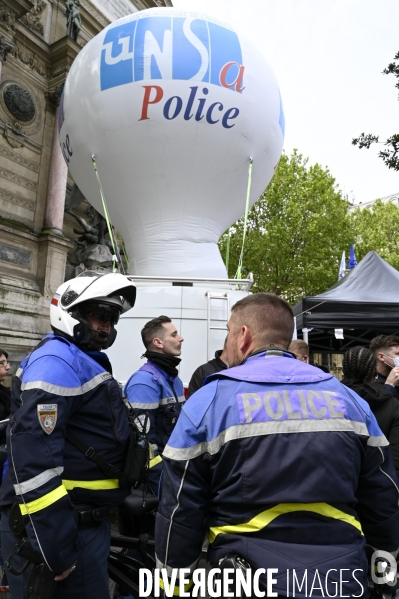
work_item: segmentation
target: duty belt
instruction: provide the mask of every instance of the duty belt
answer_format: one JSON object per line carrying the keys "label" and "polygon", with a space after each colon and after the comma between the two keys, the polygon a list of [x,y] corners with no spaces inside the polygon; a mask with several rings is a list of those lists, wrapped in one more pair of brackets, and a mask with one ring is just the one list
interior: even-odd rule
{"label": "duty belt", "polygon": [[75,509],[77,514],[78,524],[79,527],[83,527],[92,525],[100,521],[110,518],[110,515],[112,508],[108,506],[79,505],[75,505]]}

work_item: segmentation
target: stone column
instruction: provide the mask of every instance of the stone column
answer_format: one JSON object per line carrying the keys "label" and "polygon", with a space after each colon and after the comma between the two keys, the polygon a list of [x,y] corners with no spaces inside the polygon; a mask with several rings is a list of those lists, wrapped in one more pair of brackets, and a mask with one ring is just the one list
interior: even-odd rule
{"label": "stone column", "polygon": [[63,157],[59,144],[58,125],[58,106],[63,85],[49,91],[47,95],[48,103],[48,109],[51,110],[51,106],[57,106],[55,112],[53,132],[45,207],[43,227],[38,240],[38,259],[37,280],[45,300],[49,303],[56,288],[64,281],[67,253],[75,247],[74,243],[66,239],[63,235],[64,206],[67,182],[68,168]]}
{"label": "stone column", "polygon": [[57,107],[54,123],[53,137],[50,160],[49,172],[44,217],[44,223],[42,233],[49,233],[62,236],[64,213],[65,198],[68,172],[68,167],[64,159],[60,148],[58,130],[58,115],[59,107]]}
{"label": "stone column", "polygon": [[8,53],[14,49],[15,45],[15,44],[6,39],[3,35],[0,35],[0,80],[1,82],[2,68],[3,64],[5,61]]}

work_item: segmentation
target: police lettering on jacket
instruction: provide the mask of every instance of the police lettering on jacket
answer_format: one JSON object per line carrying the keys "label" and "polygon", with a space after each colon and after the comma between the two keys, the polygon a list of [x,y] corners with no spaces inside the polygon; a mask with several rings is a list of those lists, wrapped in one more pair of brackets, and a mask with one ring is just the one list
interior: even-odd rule
{"label": "police lettering on jacket", "polygon": [[247,423],[260,421],[277,420],[316,419],[342,418],[345,416],[345,406],[342,398],[337,392],[314,390],[294,390],[283,389],[274,391],[244,393],[237,395],[237,400],[241,423]]}
{"label": "police lettering on jacket", "polygon": [[[254,571],[264,567],[276,569],[276,591],[280,597],[287,595],[287,571],[294,569],[301,581],[307,571],[318,572],[323,580],[329,579],[327,594],[333,595],[334,584],[340,584],[339,571],[344,568],[356,573],[357,581],[348,574],[341,591],[342,596],[359,596],[359,584],[365,588],[368,568],[364,547],[365,541],[384,551],[396,552],[399,542],[398,490],[390,447],[367,404],[334,377],[295,359],[283,350],[271,349],[248,357],[242,365],[212,374],[184,406],[174,431],[164,450],[163,486],[156,527],[157,568],[186,568],[193,573],[201,556],[204,535],[208,532],[208,558],[214,567],[229,553],[235,553],[248,562]],[[262,589],[267,587],[266,578],[260,576]]]}

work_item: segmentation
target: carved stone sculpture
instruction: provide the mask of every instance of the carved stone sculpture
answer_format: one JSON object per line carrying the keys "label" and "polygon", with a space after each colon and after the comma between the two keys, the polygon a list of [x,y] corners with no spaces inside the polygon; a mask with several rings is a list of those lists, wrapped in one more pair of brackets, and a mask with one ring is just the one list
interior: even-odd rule
{"label": "carved stone sculpture", "polygon": [[0,7],[0,25],[1,25],[7,29],[12,31],[15,29],[16,15],[16,14],[12,12],[9,8],[3,5],[1,6]]}
{"label": "carved stone sculpture", "polygon": [[8,142],[13,148],[17,148],[21,147],[25,145],[25,139],[26,135],[24,130],[20,124],[15,122],[7,122],[5,126],[3,134],[5,138],[6,138]]}
{"label": "carved stone sculpture", "polygon": [[[80,236],[73,240],[77,247],[73,253],[68,255],[68,264],[66,272],[66,280],[75,277],[80,272],[85,269],[91,269],[100,267],[104,268],[111,269],[113,265],[113,251],[112,244],[109,237],[105,218],[94,209],[91,205],[87,206],[85,213],[88,218],[86,219],[80,216],[74,211],[85,198],[75,183],[65,205],[65,212],[74,217],[80,225],[81,229],[73,228],[75,234]],[[117,247],[117,252],[119,256],[119,250]]]}
{"label": "carved stone sculpture", "polygon": [[80,0],[69,0],[65,2],[66,8],[65,15],[67,19],[67,35],[72,38],[76,43],[78,38],[82,25],[81,17],[79,9],[80,4]]}
{"label": "carved stone sculpture", "polygon": [[3,35],[0,35],[0,60],[3,64],[5,62],[7,55],[10,52],[14,49],[15,45],[15,44],[6,39]]}
{"label": "carved stone sculpture", "polygon": [[89,216],[89,223],[84,219],[73,212],[73,211],[69,209],[65,210],[76,219],[83,229],[83,231],[77,229],[73,229],[73,232],[81,236],[77,240],[82,243],[87,242],[96,244],[105,245],[112,248],[110,241],[105,239],[106,225],[106,221],[92,206],[88,206],[84,212]]}
{"label": "carved stone sculpture", "polygon": [[44,28],[42,22],[41,23],[42,14],[47,6],[45,0],[36,0],[35,5],[30,11],[23,16],[20,20],[25,24],[31,29],[43,35],[44,33]]}
{"label": "carved stone sculpture", "polygon": [[46,97],[54,107],[58,107],[60,100],[61,95],[64,85],[64,83],[60,84],[60,85],[50,89],[48,91],[45,95]]}
{"label": "carved stone sculpture", "polygon": [[12,53],[15,58],[20,61],[25,65],[32,70],[36,72],[43,77],[48,78],[49,74],[49,68],[43,62],[39,61],[36,55],[27,52],[22,50],[17,43],[16,43]]}

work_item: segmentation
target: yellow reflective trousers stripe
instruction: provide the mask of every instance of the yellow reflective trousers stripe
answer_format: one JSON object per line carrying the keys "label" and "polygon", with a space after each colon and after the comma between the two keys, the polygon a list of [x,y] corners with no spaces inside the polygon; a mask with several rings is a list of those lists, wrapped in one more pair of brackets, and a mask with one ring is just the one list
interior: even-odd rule
{"label": "yellow reflective trousers stripe", "polygon": [[149,468],[151,468],[155,466],[162,461],[162,457],[159,455],[155,457],[151,459],[150,458],[149,464]]}
{"label": "yellow reflective trousers stripe", "polygon": [[39,511],[49,506],[64,496],[68,494],[67,492],[74,489],[76,487],[93,490],[106,490],[119,488],[119,479],[109,479],[107,480],[81,481],[62,480],[63,484],[47,494],[31,502],[23,504],[20,504],[20,508],[22,515],[25,515]]}
{"label": "yellow reflective trousers stripe", "polygon": [[209,531],[209,542],[213,543],[218,534],[236,534],[256,532],[264,528],[277,517],[289,513],[303,511],[316,513],[326,517],[342,521],[354,526],[363,535],[362,529],[360,524],[353,516],[341,511],[326,503],[282,503],[262,512],[246,523],[233,525],[228,525],[217,527],[211,527]]}
{"label": "yellow reflective trousers stripe", "polygon": [[119,488],[119,479],[108,479],[106,480],[80,481],[66,480],[62,480],[63,484],[68,491],[72,490],[76,487],[81,488],[92,490],[107,490],[112,489]]}
{"label": "yellow reflective trousers stripe", "polygon": [[57,501],[64,496],[67,495],[67,489],[62,485],[45,495],[33,501],[24,504],[20,504],[21,515],[31,514],[46,508]]}

